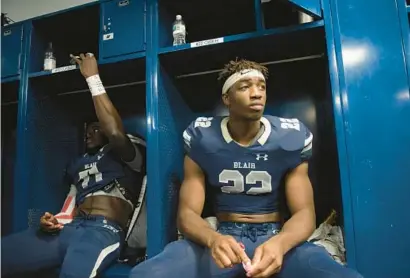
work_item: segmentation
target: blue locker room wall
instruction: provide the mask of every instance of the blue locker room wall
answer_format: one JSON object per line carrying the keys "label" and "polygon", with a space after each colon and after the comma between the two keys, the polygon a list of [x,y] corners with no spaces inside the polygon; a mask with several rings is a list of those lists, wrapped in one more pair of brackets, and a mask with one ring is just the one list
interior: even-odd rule
{"label": "blue locker room wall", "polygon": [[[2,63],[2,114],[14,115],[16,126],[16,139],[2,140],[2,161],[6,160],[4,171],[15,174],[7,176],[1,190],[14,201],[4,204],[13,207],[11,230],[17,231],[38,223],[38,218],[44,210],[59,210],[65,190],[60,184],[65,165],[74,153],[81,153],[84,121],[93,117],[92,103],[84,81],[76,67],[60,68],[61,73],[42,71],[43,53],[49,40],[55,44],[58,68],[68,66],[70,52],[94,52],[98,58],[102,78],[110,96],[120,111],[127,129],[145,136],[148,144],[148,256],[156,255],[170,241],[175,239],[175,217],[178,187],[171,182],[175,177],[182,178],[182,130],[196,117],[227,113],[218,103],[220,86],[216,81],[217,70],[227,61],[235,56],[253,59],[260,62],[285,61],[268,65],[272,75],[267,90],[272,90],[266,112],[284,116],[299,116],[315,133],[315,155],[311,165],[310,176],[315,187],[315,198],[320,222],[333,207],[340,213],[339,224],[343,226],[349,266],[356,268],[366,277],[407,277],[410,272],[405,253],[410,247],[410,238],[401,236],[410,224],[402,205],[409,194],[410,182],[408,175],[410,130],[406,120],[410,118],[409,83],[409,9],[404,0],[374,2],[370,7],[364,0],[323,0],[292,0],[293,10],[287,3],[276,1],[262,3],[258,0],[240,2],[231,17],[225,11],[230,11],[233,1],[220,2],[214,18],[205,15],[214,2],[190,4],[180,1],[174,5],[162,0],[129,0],[128,9],[119,5],[128,1],[110,0],[97,2],[25,21],[6,28],[24,28],[20,72],[14,61],[6,72]],[[173,48],[171,30],[175,14],[183,14],[188,30],[188,44]],[[314,22],[297,25],[297,10],[303,10],[314,17]],[[198,47],[189,43],[219,37],[218,44]],[[110,40],[102,40],[109,30],[103,28],[110,16],[115,36]],[[5,105],[4,92],[14,92],[16,105]],[[12,50],[12,61],[20,54],[15,44],[4,42]],[[12,128],[2,126],[2,132],[12,138]],[[195,104],[194,96],[200,97],[200,105]],[[291,61],[299,57],[311,57],[305,60]],[[209,74],[189,75],[210,70]],[[86,23],[90,28],[81,28]]]}

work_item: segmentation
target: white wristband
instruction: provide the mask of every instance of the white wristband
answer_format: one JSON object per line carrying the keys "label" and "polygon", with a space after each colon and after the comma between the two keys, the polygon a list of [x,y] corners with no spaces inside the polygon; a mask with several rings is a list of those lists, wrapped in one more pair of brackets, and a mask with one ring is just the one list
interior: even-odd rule
{"label": "white wristband", "polygon": [[106,93],[106,91],[98,74],[86,78],[86,81],[89,87],[91,93],[93,97],[96,96]]}

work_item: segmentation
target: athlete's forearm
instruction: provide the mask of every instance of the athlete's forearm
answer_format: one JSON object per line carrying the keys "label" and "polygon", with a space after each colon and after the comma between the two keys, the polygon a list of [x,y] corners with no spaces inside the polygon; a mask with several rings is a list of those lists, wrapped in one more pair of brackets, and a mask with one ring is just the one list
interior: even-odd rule
{"label": "athlete's forearm", "polygon": [[98,65],[94,55],[90,53],[85,54],[80,54],[80,57],[71,56],[79,65],[82,74],[85,78],[91,93],[95,107],[95,111],[103,129],[105,132],[107,137],[117,136],[118,134],[123,133],[122,121],[117,110],[115,108],[107,94],[99,75]]}
{"label": "athlete's forearm", "polygon": [[300,210],[293,214],[291,218],[285,223],[281,231],[275,238],[280,240],[284,249],[285,254],[290,250],[299,244],[305,241],[310,237],[313,232],[315,228],[315,213],[309,208]]}
{"label": "athlete's forearm", "polygon": [[101,94],[103,95],[94,96],[93,99],[96,114],[99,121],[104,131],[108,137],[117,135],[123,132],[123,127],[121,119],[116,109],[109,98],[107,94]]}
{"label": "athlete's forearm", "polygon": [[187,209],[180,212],[178,216],[178,226],[179,230],[184,236],[193,241],[203,246],[210,247],[215,239],[217,237],[221,235],[212,229],[208,223],[208,222],[203,219],[196,212]]}

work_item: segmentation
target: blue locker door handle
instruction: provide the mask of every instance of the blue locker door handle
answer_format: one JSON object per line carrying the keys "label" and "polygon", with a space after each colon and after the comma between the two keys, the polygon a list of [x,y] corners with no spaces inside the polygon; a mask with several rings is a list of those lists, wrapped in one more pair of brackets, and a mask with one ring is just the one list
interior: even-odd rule
{"label": "blue locker door handle", "polygon": [[129,0],[122,0],[124,1],[119,1],[118,6],[121,7],[128,5],[130,3]]}

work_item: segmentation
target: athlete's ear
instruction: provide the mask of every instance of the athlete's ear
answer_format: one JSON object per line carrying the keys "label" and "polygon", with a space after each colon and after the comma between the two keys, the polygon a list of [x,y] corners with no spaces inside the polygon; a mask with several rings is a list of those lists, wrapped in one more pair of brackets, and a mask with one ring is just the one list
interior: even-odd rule
{"label": "athlete's ear", "polygon": [[229,93],[228,92],[224,94],[223,93],[222,98],[223,102],[225,106],[229,107],[230,101],[229,97]]}

